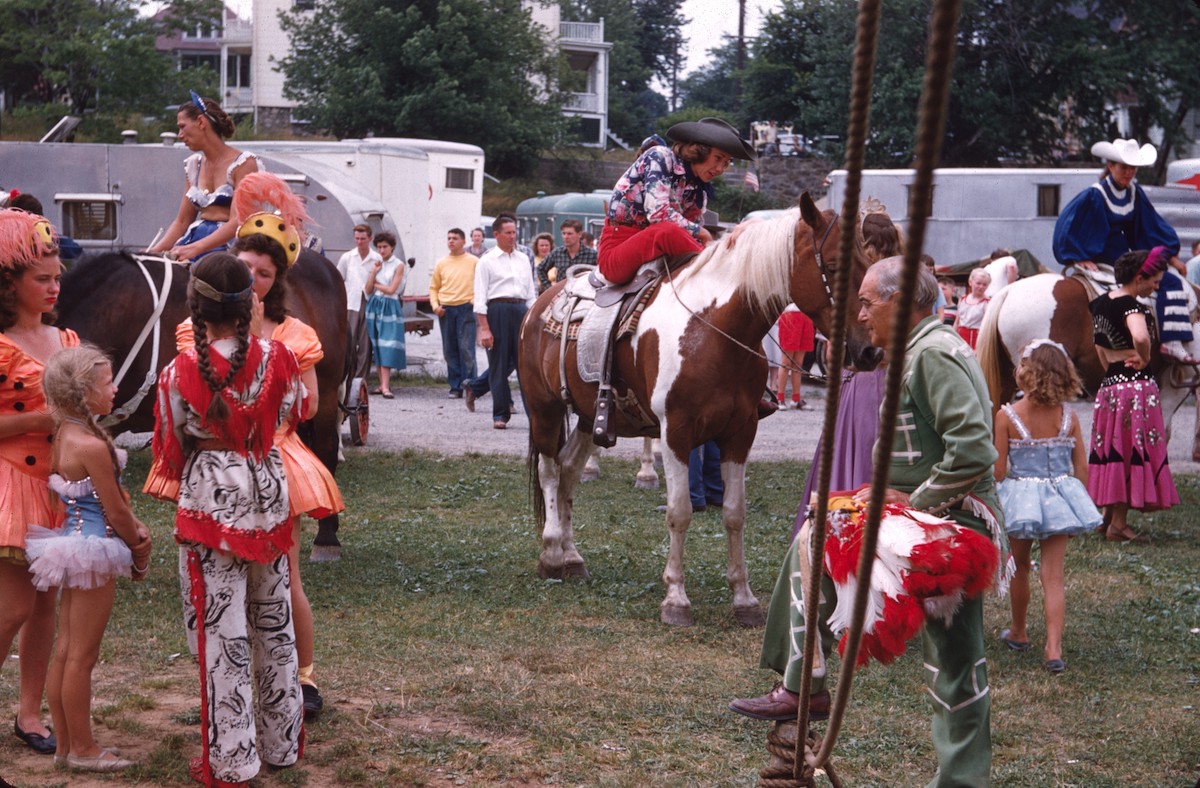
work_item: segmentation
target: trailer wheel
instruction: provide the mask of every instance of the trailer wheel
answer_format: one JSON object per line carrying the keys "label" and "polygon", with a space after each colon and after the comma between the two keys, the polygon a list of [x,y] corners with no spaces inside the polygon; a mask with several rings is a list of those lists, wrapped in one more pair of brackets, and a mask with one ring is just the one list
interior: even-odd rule
{"label": "trailer wheel", "polygon": [[366,378],[354,378],[351,384],[348,398],[347,409],[350,419],[350,431],[352,444],[356,446],[362,446],[366,444],[370,425],[368,387]]}

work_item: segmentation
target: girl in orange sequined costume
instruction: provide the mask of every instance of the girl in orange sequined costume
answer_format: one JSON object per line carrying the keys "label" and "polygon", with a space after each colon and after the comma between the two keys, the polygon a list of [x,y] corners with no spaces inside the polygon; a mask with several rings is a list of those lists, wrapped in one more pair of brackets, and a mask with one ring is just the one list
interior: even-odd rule
{"label": "girl in orange sequined costume", "polygon": [[57,588],[37,593],[31,579],[24,550],[28,525],[56,527],[63,515],[47,486],[50,472],[50,433],[54,426],[40,385],[44,364],[59,349],[79,344],[74,331],[54,329],[52,322],[61,282],[61,266],[54,228],[42,217],[13,209],[0,211],[0,472],[0,601],[0,666],[19,630],[20,694],[19,708],[13,732],[37,753],[50,755],[58,744],[39,716],[54,636],[54,611]]}

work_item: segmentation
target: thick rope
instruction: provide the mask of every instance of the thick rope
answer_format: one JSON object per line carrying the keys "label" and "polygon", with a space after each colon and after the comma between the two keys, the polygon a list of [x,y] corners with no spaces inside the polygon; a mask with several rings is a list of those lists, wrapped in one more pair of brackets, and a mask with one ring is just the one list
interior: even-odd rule
{"label": "thick rope", "polygon": [[[834,444],[828,437],[834,434],[842,382],[842,373],[850,308],[851,261],[855,256],[858,231],[856,220],[854,231],[840,233],[839,264],[834,287],[834,317],[830,339],[831,357],[826,379],[827,397],[822,433],[825,437],[819,463],[814,536],[811,549],[817,558],[809,587],[805,591],[805,612],[804,667],[798,712],[798,731],[807,731],[809,722],[809,701],[812,689],[812,670],[817,648],[819,601],[826,530],[824,524],[827,513]],[[845,197],[840,216],[857,217],[869,119],[881,0],[862,0],[858,15],[850,115],[847,136],[846,168],[848,172]],[[809,760],[802,751],[804,736],[797,735],[793,763],[793,779],[801,785],[806,764],[814,769],[827,763],[845,706],[839,690],[837,709],[827,729],[828,747],[822,747],[823,757]],[[798,549],[809,549],[804,545],[798,545]]]}
{"label": "thick rope", "polygon": [[[797,784],[794,771],[796,765],[794,758],[796,747],[793,739],[784,733],[793,726],[786,723],[777,723],[768,736],[767,750],[777,761],[760,770],[758,788],[794,788]],[[807,757],[820,745],[821,739],[810,730],[804,746]],[[826,764],[823,771],[834,788],[842,788],[842,784],[832,764]],[[800,784],[807,786],[815,785],[816,770],[801,763],[804,776]]]}
{"label": "thick rope", "polygon": [[[858,578],[869,578],[875,560],[881,512],[890,472],[890,441],[886,438],[895,432],[905,352],[933,182],[933,170],[939,158],[954,56],[955,36],[961,0],[935,0],[931,22],[930,42],[920,108],[915,168],[916,174],[909,211],[910,223],[900,290],[894,313],[888,355],[887,384],[879,428],[880,439],[876,444],[870,502],[857,573]],[[810,764],[815,768],[827,761],[833,748],[847,701],[860,645],[870,583],[865,580],[859,583],[854,601],[853,616],[843,656],[842,669],[828,728],[819,752]]]}

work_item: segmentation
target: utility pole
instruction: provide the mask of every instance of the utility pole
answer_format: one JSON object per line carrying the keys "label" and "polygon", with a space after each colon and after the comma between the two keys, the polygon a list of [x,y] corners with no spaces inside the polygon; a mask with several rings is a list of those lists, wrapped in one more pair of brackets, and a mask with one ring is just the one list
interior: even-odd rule
{"label": "utility pole", "polygon": [[738,22],[738,33],[736,57],[735,100],[735,105],[740,112],[742,106],[743,88],[742,75],[745,65],[746,56],[745,41],[745,27],[746,5],[745,0],[738,0],[739,7]]}

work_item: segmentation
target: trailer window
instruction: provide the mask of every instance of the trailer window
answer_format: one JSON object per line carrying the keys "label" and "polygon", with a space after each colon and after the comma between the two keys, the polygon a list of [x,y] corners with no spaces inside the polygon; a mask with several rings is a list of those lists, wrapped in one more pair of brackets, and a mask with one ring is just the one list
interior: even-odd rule
{"label": "trailer window", "polygon": [[116,203],[111,201],[62,201],[63,234],[79,241],[114,241],[117,237]]}
{"label": "trailer window", "polygon": [[1037,207],[1037,217],[1058,217],[1060,210],[1060,185],[1056,184],[1038,184]]}
{"label": "trailer window", "polygon": [[474,190],[474,177],[475,173],[473,169],[457,168],[446,168],[446,175],[445,188],[449,189],[470,190]]}

